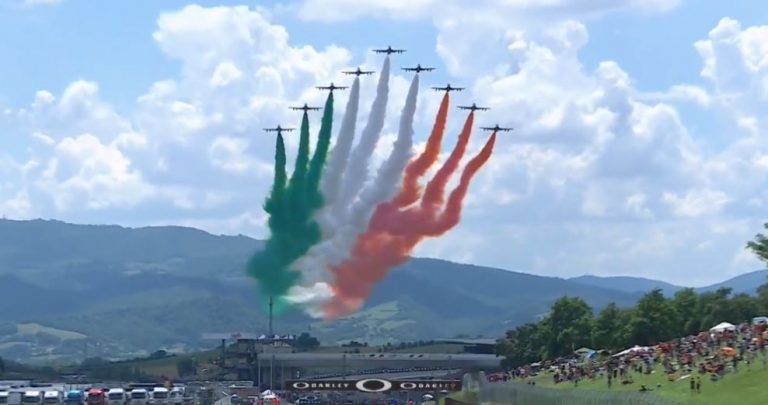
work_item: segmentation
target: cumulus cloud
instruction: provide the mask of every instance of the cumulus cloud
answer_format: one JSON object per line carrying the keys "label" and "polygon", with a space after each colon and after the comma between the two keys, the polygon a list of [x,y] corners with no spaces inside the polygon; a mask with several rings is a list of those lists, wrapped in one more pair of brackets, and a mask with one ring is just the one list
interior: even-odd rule
{"label": "cumulus cloud", "polygon": [[54,155],[48,162],[40,180],[41,187],[51,193],[57,209],[61,211],[68,211],[81,203],[91,209],[102,209],[110,207],[131,207],[153,193],[153,187],[143,181],[141,173],[131,167],[131,163],[115,145],[105,145],[96,137],[90,134],[84,134],[73,138],[65,138],[55,146]]}
{"label": "cumulus cloud", "polygon": [[[485,0],[474,10],[456,13],[457,2],[307,0],[300,5],[303,18],[326,20],[336,16],[430,19],[437,31],[433,42],[451,77],[466,81],[469,95],[493,108],[477,119],[515,127],[515,131],[500,139],[493,157],[472,186],[461,225],[447,236],[424,244],[417,253],[554,275],[629,273],[699,283],[721,279],[722,271],[747,271],[754,263],[735,253],[759,229],[761,212],[768,204],[763,182],[768,178],[768,144],[766,134],[768,51],[768,27],[746,27],[726,18],[694,45],[702,60],[702,83],[639,92],[629,71],[610,59],[587,68],[578,56],[591,39],[583,18],[619,9],[665,11],[677,5],[679,1],[571,1]],[[274,138],[262,134],[261,128],[299,120],[287,105],[322,102],[324,95],[311,89],[315,84],[342,79],[339,71],[357,63],[349,51],[333,44],[323,47],[293,44],[286,28],[271,21],[265,13],[246,7],[205,7],[194,5],[160,15],[153,38],[165,57],[178,61],[181,70],[170,78],[159,78],[138,98],[129,115],[102,99],[98,83],[79,79],[59,94],[38,90],[26,107],[6,109],[0,118],[0,124],[24,140],[28,155],[0,159],[0,174],[8,181],[0,186],[1,208],[10,215],[89,218],[98,213],[130,212],[153,224],[168,223],[197,226],[217,232],[263,235],[265,218],[259,209],[271,180],[271,163]],[[681,105],[728,118],[717,143],[699,135],[679,111]],[[440,96],[430,92],[420,98],[418,134],[425,134]],[[408,79],[394,76],[388,116],[398,115]],[[360,116],[366,116],[375,80],[364,78]],[[375,157],[381,161],[391,145],[392,125],[389,121]],[[381,59],[367,54],[362,67],[377,69]],[[453,113],[448,132],[455,133],[463,116]],[[487,135],[476,131],[471,146],[476,149]],[[288,136],[289,150],[295,149],[297,139]],[[548,18],[547,25],[524,21]]]}
{"label": "cumulus cloud", "polygon": [[446,16],[460,9],[465,13],[485,13],[489,16],[493,13],[508,16],[515,14],[550,16],[597,14],[627,8],[648,11],[668,11],[681,4],[683,0],[484,0],[474,3],[471,8],[466,7],[466,3],[456,0],[373,0],[367,1],[343,0],[304,0],[299,9],[299,16],[305,20],[336,21],[351,20],[363,17],[375,17],[399,19],[412,19],[425,17]]}

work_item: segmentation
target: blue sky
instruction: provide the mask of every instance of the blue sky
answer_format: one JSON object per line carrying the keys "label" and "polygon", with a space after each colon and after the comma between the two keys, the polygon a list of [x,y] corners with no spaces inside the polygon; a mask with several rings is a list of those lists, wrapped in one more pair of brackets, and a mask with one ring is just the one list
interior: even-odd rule
{"label": "blue sky", "polygon": [[[409,52],[393,59],[395,67],[420,63],[437,67],[421,87],[447,81],[469,88],[457,101],[493,104],[481,123],[497,121],[520,129],[503,142],[471,192],[462,224],[447,236],[424,243],[418,254],[556,276],[633,274],[698,285],[723,279],[762,266],[742,250],[744,241],[759,231],[768,200],[763,190],[768,167],[764,94],[768,91],[768,50],[761,42],[768,11],[760,1],[564,1],[549,9],[530,1],[482,0],[470,9],[467,2],[310,0],[274,2],[199,1],[194,9],[185,1],[102,1],[70,0],[25,6],[24,0],[0,0],[0,53],[6,63],[0,64],[0,128],[5,134],[0,172],[7,180],[0,188],[1,207],[10,218],[42,217],[89,223],[119,223],[134,226],[165,224],[193,225],[217,233],[241,233],[264,237],[264,218],[258,207],[269,184],[269,141],[249,135],[260,127],[296,118],[278,106],[304,100],[318,103],[320,95],[308,90],[312,84],[345,79],[337,74],[341,68],[363,64],[378,70],[381,59],[366,52],[371,46],[404,46]],[[215,69],[229,63],[245,73],[239,85],[212,88],[209,81]],[[437,97],[423,90],[417,120],[417,142],[423,142]],[[393,77],[393,115],[400,110],[408,76]],[[389,152],[391,137],[385,136],[377,151],[378,162]],[[363,106],[371,102],[373,79],[363,85]],[[271,40],[251,46],[240,35]],[[708,59],[716,68],[712,74],[700,74]],[[385,131],[393,132],[396,117],[391,114]],[[261,68],[273,73],[253,77]],[[209,32],[195,27],[209,24]]]}

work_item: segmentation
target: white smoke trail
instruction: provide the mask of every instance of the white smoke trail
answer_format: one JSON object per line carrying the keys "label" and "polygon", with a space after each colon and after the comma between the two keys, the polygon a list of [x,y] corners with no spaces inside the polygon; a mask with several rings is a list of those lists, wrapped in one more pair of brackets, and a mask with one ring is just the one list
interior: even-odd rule
{"label": "white smoke trail", "polygon": [[[321,229],[322,241],[311,248],[309,252],[292,265],[293,270],[302,272],[302,282],[291,289],[287,299],[296,303],[308,303],[318,299],[324,300],[331,297],[330,289],[326,283],[317,284],[326,279],[328,257],[336,251],[334,239],[339,226],[343,224],[348,210],[368,176],[368,166],[384,125],[389,90],[390,60],[387,56],[383,64],[370,114],[359,141],[350,155],[350,151],[354,138],[355,124],[359,102],[359,79],[354,82],[337,142],[328,165],[328,169],[321,180],[325,202],[323,209],[315,216]],[[354,111],[351,103],[354,97]],[[333,257],[344,256],[337,253]]]}
{"label": "white smoke trail", "polygon": [[[348,163],[350,151],[354,140],[359,103],[359,98],[360,92],[359,87],[360,81],[358,75],[355,79],[352,85],[344,116],[335,145],[329,157],[321,182],[321,190],[325,204],[323,210],[317,215],[318,219],[327,216],[326,207],[333,206],[337,199],[343,175]],[[320,225],[324,235],[331,231],[325,228],[329,226],[321,222]]]}
{"label": "white smoke trail", "polygon": [[412,155],[413,133],[413,122],[418,94],[419,76],[415,75],[411,83],[401,116],[398,135],[391,153],[379,169],[374,180],[360,192],[357,199],[339,223],[333,237],[313,247],[317,254],[314,260],[308,261],[302,285],[293,288],[290,295],[292,301],[307,305],[309,315],[316,316],[321,313],[321,305],[333,296],[329,285],[330,277],[329,268],[342,262],[348,255],[358,234],[364,231],[376,205],[393,197],[397,190],[404,169]]}
{"label": "white smoke trail", "polygon": [[[321,190],[324,200],[324,206],[315,216],[324,239],[328,238],[333,234],[334,226],[339,221],[333,217],[331,209],[337,200],[341,186],[341,182],[347,165],[354,138],[359,105],[360,81],[358,75],[353,82],[342,122],[335,145],[328,160],[321,182]],[[290,294],[288,299],[297,303],[307,303],[319,300],[321,303],[332,296],[327,284],[315,284],[318,278],[307,274],[309,269],[313,267],[312,263],[321,259],[315,245],[309,252],[292,265],[292,269],[304,273],[304,286],[297,286]],[[319,312],[310,315],[319,317],[323,314]]]}
{"label": "white smoke trail", "polygon": [[367,179],[369,170],[369,163],[379,139],[384,125],[389,89],[390,60],[388,56],[384,62],[377,87],[377,93],[373,102],[369,118],[361,134],[360,140],[352,152],[349,162],[349,169],[345,174],[340,193],[335,204],[330,207],[335,218],[341,219],[355,198]]}

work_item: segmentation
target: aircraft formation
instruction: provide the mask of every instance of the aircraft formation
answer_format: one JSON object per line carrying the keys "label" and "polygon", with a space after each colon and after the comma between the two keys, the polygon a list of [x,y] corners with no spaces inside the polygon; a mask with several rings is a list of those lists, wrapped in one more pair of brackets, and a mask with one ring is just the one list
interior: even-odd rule
{"label": "aircraft formation", "polygon": [[[395,49],[389,46],[387,48],[373,49],[372,52],[388,55],[405,53],[406,49]],[[404,71],[414,72],[418,74],[421,72],[429,72],[436,69],[433,67],[424,67],[418,64],[414,67],[406,67],[400,68]],[[444,86],[432,87],[433,90],[449,92],[454,91],[463,91],[465,87],[454,87],[449,83]],[[506,132],[511,131],[515,128],[507,127],[502,127],[497,124],[490,127],[479,127],[484,130],[496,132]],[[359,66],[354,70],[341,72],[347,75],[354,75],[358,77],[362,75],[370,75],[375,72],[362,70]],[[346,90],[348,86],[337,86],[332,82],[327,86],[315,86],[320,90],[329,90],[332,94],[334,90]],[[306,112],[311,111],[320,111],[321,107],[311,107],[306,104],[298,107],[294,106],[288,108],[293,110]],[[459,109],[473,111],[486,111],[491,108],[478,106],[474,102],[471,106],[458,106]],[[276,128],[263,128],[268,132],[276,132],[281,135],[283,131],[288,132],[295,130],[293,128],[281,128],[279,124]]]}

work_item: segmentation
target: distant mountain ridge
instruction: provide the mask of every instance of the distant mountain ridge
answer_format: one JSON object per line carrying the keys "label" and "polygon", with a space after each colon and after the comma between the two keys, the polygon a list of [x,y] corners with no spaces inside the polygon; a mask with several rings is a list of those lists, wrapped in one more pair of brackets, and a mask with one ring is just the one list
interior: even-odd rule
{"label": "distant mountain ridge", "polygon": [[627,292],[643,293],[658,288],[662,290],[665,295],[671,295],[685,287],[678,286],[668,283],[662,281],[630,276],[603,276],[585,275],[567,279],[584,285],[598,286],[604,288]]}
{"label": "distant mountain ridge", "polygon": [[[687,287],[676,285],[657,280],[627,276],[604,276],[585,275],[567,279],[570,281],[582,284],[614,290],[628,292],[646,292],[659,287],[665,295],[672,295],[676,292]],[[768,270],[759,270],[743,274],[713,285],[693,288],[697,293],[713,291],[722,288],[728,288],[732,289],[733,293],[743,293],[754,294],[757,288],[768,281]]]}
{"label": "distant mountain ridge", "polygon": [[[0,220],[0,356],[27,361],[66,361],[84,356],[129,356],[161,349],[188,350],[210,347],[217,343],[202,340],[203,332],[266,332],[265,299],[261,297],[254,281],[245,276],[244,267],[249,257],[262,246],[262,242],[245,236],[219,236],[195,229],[175,226],[136,228],[68,224],[60,221],[35,220],[29,221]],[[583,297],[596,310],[612,301],[624,307],[633,304],[644,291],[627,288],[628,282],[593,278],[567,279],[534,275],[433,259],[414,258],[393,271],[376,287],[361,312],[332,322],[317,321],[294,309],[275,319],[275,328],[278,333],[296,333],[307,330],[326,342],[360,339],[377,342],[432,339],[460,334],[498,336],[511,327],[534,320],[545,314],[554,300],[564,295]],[[57,330],[85,335],[82,340],[59,340],[45,333],[18,335],[14,325],[34,323]],[[737,280],[749,284],[749,277]]]}

